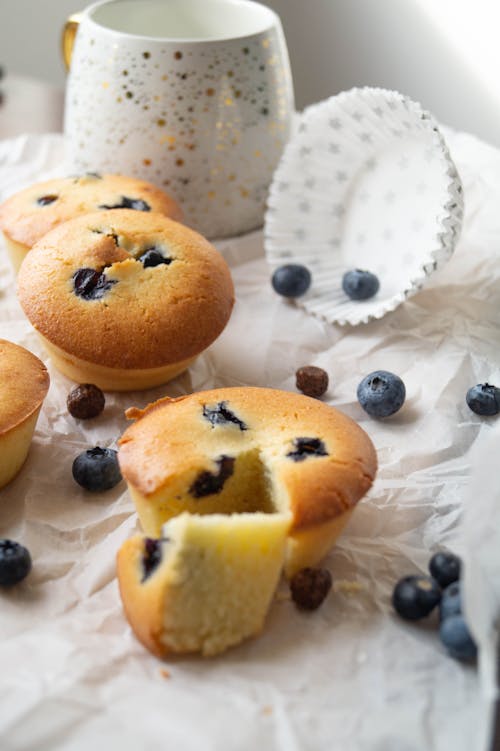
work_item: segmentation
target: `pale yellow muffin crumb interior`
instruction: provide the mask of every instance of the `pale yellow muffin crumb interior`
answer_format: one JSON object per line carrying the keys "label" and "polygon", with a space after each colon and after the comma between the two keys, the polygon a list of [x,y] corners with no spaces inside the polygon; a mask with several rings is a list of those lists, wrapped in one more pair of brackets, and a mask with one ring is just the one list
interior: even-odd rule
{"label": "pale yellow muffin crumb interior", "polygon": [[[261,513],[201,516],[182,513],[163,526],[160,564],[147,577],[144,570],[142,538],[134,538],[126,543],[119,556],[118,568],[125,608],[131,622],[155,617],[155,613],[146,614],[148,596],[161,605],[156,612],[158,620],[157,643],[151,642],[151,632],[148,627],[144,633],[138,625],[139,636],[155,652],[200,652],[206,656],[214,655],[260,632],[281,572],[286,536],[290,522],[289,515],[265,515]],[[134,595],[139,590],[139,600]]]}

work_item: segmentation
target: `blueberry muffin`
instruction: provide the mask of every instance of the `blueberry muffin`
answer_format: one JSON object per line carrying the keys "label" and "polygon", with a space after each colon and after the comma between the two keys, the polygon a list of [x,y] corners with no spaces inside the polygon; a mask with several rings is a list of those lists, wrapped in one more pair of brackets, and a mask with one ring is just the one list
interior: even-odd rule
{"label": "blueberry muffin", "polygon": [[56,367],[67,376],[79,383],[92,383],[104,390],[117,391],[146,389],[166,382],[185,369],[223,330],[230,316],[234,300],[234,290],[229,270],[223,258],[206,239],[183,225],[157,213],[117,209],[86,215],[62,224],[41,239],[24,259],[18,278],[18,295],[25,313],[40,336]]}
{"label": "blueberry muffin", "polygon": [[17,272],[25,256],[32,246],[48,232],[60,224],[76,217],[99,210],[126,208],[143,212],[156,211],[178,221],[182,220],[182,211],[174,199],[155,186],[145,181],[120,175],[100,175],[96,173],[89,173],[85,175],[54,179],[31,186],[13,195],[0,206],[0,228],[3,232],[11,261]]}
{"label": "blueberry muffin", "polygon": [[4,486],[16,476],[26,459],[39,413],[49,387],[49,376],[43,363],[34,355],[24,348],[1,338],[0,343],[0,488]]}
{"label": "blueberry muffin", "polygon": [[[143,410],[129,409],[126,416],[137,419],[119,440],[119,463],[147,537],[138,536],[126,542],[118,557],[118,574],[125,611],[138,637],[157,654],[195,650],[210,655],[261,630],[273,591],[282,570],[288,578],[304,567],[316,565],[333,545],[359,501],[372,484],[377,464],[374,447],[365,432],[352,420],[326,404],[306,396],[269,389],[242,387],[199,392],[179,399],[163,398]],[[213,601],[225,616],[213,611]],[[262,586],[267,580],[270,590]]]}
{"label": "blueberry muffin", "polygon": [[117,565],[120,592],[126,616],[135,634],[144,646],[159,657],[172,653],[200,652],[205,656],[214,655],[261,631],[275,590],[280,577],[289,521],[286,514],[247,513],[243,514],[202,516],[184,513],[165,523],[161,539],[144,538],[138,535],[126,541],[118,552]]}

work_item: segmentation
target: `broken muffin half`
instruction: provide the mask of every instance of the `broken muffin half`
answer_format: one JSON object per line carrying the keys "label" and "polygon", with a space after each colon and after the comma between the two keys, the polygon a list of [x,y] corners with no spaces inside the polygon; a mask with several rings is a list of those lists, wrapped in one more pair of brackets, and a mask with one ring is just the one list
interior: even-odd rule
{"label": "broken muffin half", "polygon": [[164,398],[142,410],[130,409],[126,415],[137,420],[120,439],[119,463],[134,501],[146,536],[127,541],[118,555],[118,572],[121,595],[129,621],[141,641],[157,654],[191,651],[214,654],[260,631],[282,570],[289,577],[302,567],[315,565],[328,552],[347,522],[357,502],[371,486],[376,470],[376,454],[369,437],[355,422],[326,404],[301,395],[271,389],[240,387],[201,392],[177,399]]}

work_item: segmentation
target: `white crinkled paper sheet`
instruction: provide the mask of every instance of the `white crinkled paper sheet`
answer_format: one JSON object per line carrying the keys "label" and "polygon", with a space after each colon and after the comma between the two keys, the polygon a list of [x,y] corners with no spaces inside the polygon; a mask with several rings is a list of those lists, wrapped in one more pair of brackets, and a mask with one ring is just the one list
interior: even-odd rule
{"label": "white crinkled paper sheet", "polygon": [[[104,414],[88,423],[77,422],[66,412],[66,395],[72,383],[52,369],[16,300],[14,279],[2,246],[0,266],[0,335],[27,347],[47,361],[52,381],[27,462],[19,476],[0,493],[0,535],[22,540],[32,552],[34,569],[22,586],[0,594],[0,744],[1,751],[174,749],[178,751],[324,751],[486,751],[493,693],[494,629],[494,572],[500,569],[500,550],[491,531],[499,528],[498,480],[479,482],[481,504],[468,487],[472,467],[484,446],[500,441],[498,422],[473,415],[463,401],[468,386],[485,381],[500,383],[498,350],[500,298],[500,152],[466,135],[448,134],[449,144],[465,185],[466,215],[462,237],[453,257],[422,291],[384,319],[351,329],[325,324],[272,293],[260,233],[218,244],[232,268],[238,298],[232,319],[223,335],[186,373],[167,386],[141,393],[108,396]],[[376,482],[326,562],[334,577],[334,589],[320,610],[308,615],[295,610],[283,582],[262,635],[214,659],[178,658],[163,663],[146,652],[133,635],[123,616],[115,575],[115,554],[123,541],[138,529],[136,514],[123,484],[103,495],[88,495],[71,480],[71,464],[76,454],[95,443],[113,446],[126,425],[123,408],[210,387],[249,384],[294,390],[294,370],[307,363],[326,368],[332,380],[326,400],[358,421],[374,440],[380,465]],[[390,595],[395,581],[403,574],[424,571],[431,553],[442,546],[460,551],[466,563],[468,618],[483,647],[481,671],[450,659],[438,640],[435,618],[423,626],[401,622],[390,609]],[[61,136],[23,137],[0,143],[0,200],[26,184],[63,172]],[[407,384],[407,402],[399,414],[381,423],[367,417],[356,402],[356,387],[363,376],[379,367],[397,372]],[[474,572],[481,577],[481,588],[469,580]],[[489,545],[479,542],[488,533]]]}

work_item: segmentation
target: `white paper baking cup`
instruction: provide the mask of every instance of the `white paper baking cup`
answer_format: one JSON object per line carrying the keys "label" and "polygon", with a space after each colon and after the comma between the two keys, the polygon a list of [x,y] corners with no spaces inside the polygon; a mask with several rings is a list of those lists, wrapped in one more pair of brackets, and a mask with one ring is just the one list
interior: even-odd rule
{"label": "white paper baking cup", "polygon": [[[305,264],[311,272],[313,280],[310,290],[296,301],[305,310],[332,323],[353,325],[380,318],[422,288],[429,276],[451,256],[460,233],[463,214],[463,195],[459,175],[433,117],[418,104],[397,92],[374,88],[357,88],[340,94],[306,109],[300,118],[297,131],[287,145],[271,185],[265,224],[265,254],[273,268],[288,263]],[[368,301],[351,301],[342,290],[341,281],[345,271],[355,268],[370,270],[380,278],[380,291]]]}

